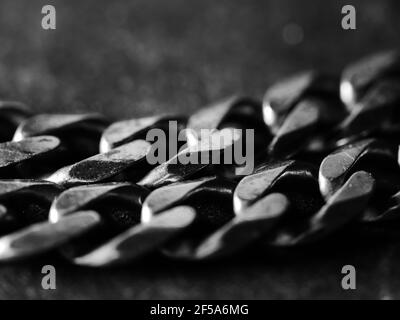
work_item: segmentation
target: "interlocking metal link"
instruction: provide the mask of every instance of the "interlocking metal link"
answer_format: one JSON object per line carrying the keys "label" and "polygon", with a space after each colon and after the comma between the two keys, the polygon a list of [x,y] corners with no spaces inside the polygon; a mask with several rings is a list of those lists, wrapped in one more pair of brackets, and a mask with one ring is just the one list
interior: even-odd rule
{"label": "interlocking metal link", "polygon": [[334,76],[310,71],[293,76],[274,85],[268,89],[264,97],[263,108],[265,122],[270,126],[275,134],[272,142],[269,146],[269,151],[271,156],[277,158],[286,158],[294,155],[303,149],[305,145],[309,145],[307,149],[326,149],[325,142],[323,138],[327,132],[344,119],[346,115],[345,108],[339,98],[339,78]]}
{"label": "interlocking metal link", "polygon": [[[154,254],[177,260],[206,260],[237,254],[252,246],[264,252],[265,248],[287,248],[319,243],[365,226],[385,228],[387,224],[400,218],[400,54],[394,50],[370,56],[345,68],[341,75],[322,74],[316,71],[306,71],[284,79],[268,88],[261,102],[249,97],[233,96],[201,109],[192,115],[164,115],[111,122],[99,114],[41,114],[33,116],[23,103],[8,101],[0,101],[0,261],[5,262],[30,258],[55,250],[69,262],[79,265],[97,267],[126,263]],[[249,143],[240,129],[253,129],[255,170],[241,177],[238,163],[204,163],[199,160],[215,151],[222,158],[236,145]],[[167,138],[166,151],[173,139],[178,140],[170,126],[178,131],[186,128],[184,139],[177,142],[176,152],[169,154],[165,162],[155,165],[146,160],[152,151],[152,142],[146,138],[151,129],[162,129]],[[199,159],[197,163],[181,163],[181,157]],[[211,130],[205,138],[202,129]]]}

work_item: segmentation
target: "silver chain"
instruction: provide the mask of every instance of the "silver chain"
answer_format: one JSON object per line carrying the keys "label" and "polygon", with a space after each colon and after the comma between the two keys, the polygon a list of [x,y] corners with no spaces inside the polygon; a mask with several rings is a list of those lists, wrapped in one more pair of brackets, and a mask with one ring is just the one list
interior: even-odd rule
{"label": "silver chain", "polygon": [[[361,226],[372,228],[377,224],[387,227],[400,216],[400,173],[398,148],[400,141],[400,58],[398,52],[385,52],[364,59],[345,68],[340,77],[312,71],[299,73],[269,87],[262,101],[240,96],[231,97],[204,108],[189,117],[178,115],[163,115],[110,123],[104,116],[96,114],[33,114],[20,102],[0,101],[0,214],[0,261],[23,259],[56,250],[71,263],[88,266],[103,266],[127,262],[152,254],[159,254],[173,259],[202,260],[238,254],[250,246],[265,253],[270,248],[283,248],[320,243],[355,230]],[[179,130],[188,128],[195,133],[203,129],[215,129],[218,135],[224,128],[253,129],[255,133],[255,171],[245,177],[236,174],[237,164],[184,164],[174,161],[181,154],[197,157],[212,150],[224,154],[229,147],[203,143],[187,135],[188,147],[159,165],[151,165],[146,160],[152,144],[144,138],[151,129],[158,128],[166,132],[171,121],[175,122]]]}

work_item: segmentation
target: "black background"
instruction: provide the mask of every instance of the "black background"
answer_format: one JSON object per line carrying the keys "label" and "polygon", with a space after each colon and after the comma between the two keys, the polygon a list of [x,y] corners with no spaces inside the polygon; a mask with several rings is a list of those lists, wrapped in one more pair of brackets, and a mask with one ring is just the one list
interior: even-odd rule
{"label": "black background", "polygon": [[[114,119],[156,114],[162,112],[190,113],[203,105],[236,92],[242,92],[261,97],[268,85],[285,75],[308,68],[326,69],[339,72],[345,64],[366,54],[399,45],[400,1],[364,0],[355,1],[285,0],[262,1],[168,0],[110,1],[102,0],[58,1],[0,0],[0,98],[20,100],[29,104],[35,112],[65,112],[99,111]],[[197,265],[169,262],[155,258],[123,268],[96,271],[68,266],[53,256],[20,264],[0,266],[0,298],[156,298],[161,299],[198,298],[253,299],[276,298],[400,298],[399,270],[400,250],[394,241],[384,242],[350,239],[339,245],[281,255],[274,254],[258,249],[235,260]],[[349,292],[340,289],[341,269],[344,264],[353,264],[357,270],[357,290]],[[42,264],[55,264],[57,271],[57,291],[47,291],[40,288]],[[46,4],[55,5],[57,12],[57,30],[47,32],[41,28],[41,7]],[[344,31],[341,27],[341,7],[346,4],[353,4],[357,11],[357,31]],[[296,24],[302,30],[303,38],[293,45],[286,40],[287,26]]]}

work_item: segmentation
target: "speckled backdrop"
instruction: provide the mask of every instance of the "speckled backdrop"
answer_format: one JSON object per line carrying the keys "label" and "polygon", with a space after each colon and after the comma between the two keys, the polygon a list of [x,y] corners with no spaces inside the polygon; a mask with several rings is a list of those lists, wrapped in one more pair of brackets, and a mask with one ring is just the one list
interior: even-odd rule
{"label": "speckled backdrop", "polygon": [[[211,101],[239,91],[261,97],[267,86],[280,77],[302,69],[317,68],[339,71],[348,62],[370,52],[399,46],[400,1],[365,1],[275,0],[271,1],[161,0],[116,1],[96,0],[65,1],[0,0],[0,98],[23,100],[37,112],[60,112],[99,111],[113,118],[143,116],[165,111],[189,113]],[[194,264],[173,263],[153,257],[139,264],[123,268],[96,271],[68,266],[53,255],[14,265],[0,265],[0,298],[228,298],[400,298],[400,250],[397,241],[365,240],[350,238],[340,244],[282,255],[257,249],[239,258],[220,263]],[[347,293],[340,288],[341,266],[352,263],[357,269],[357,290]],[[45,264],[54,264],[57,269],[57,291],[41,290],[41,267]],[[41,7],[46,4],[54,4],[57,10],[57,31],[44,31],[41,27]],[[357,9],[357,31],[341,30],[341,6],[352,3]]]}

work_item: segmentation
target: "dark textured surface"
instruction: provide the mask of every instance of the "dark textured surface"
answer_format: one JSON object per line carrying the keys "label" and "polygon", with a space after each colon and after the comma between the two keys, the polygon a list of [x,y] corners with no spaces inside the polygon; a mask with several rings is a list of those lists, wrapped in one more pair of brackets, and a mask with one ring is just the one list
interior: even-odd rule
{"label": "dark textured surface", "polygon": [[[98,111],[116,119],[171,111],[188,113],[211,101],[239,91],[260,97],[268,85],[282,76],[307,68],[327,68],[338,72],[348,62],[368,53],[399,46],[399,1],[350,1],[357,9],[357,31],[343,31],[340,26],[342,1],[295,0],[247,1],[142,0],[138,1],[40,1],[2,0],[0,4],[0,98],[21,100],[31,105],[35,112]],[[400,265],[400,251],[397,241],[375,242],[356,241],[350,237],[348,241],[325,250],[314,250],[278,255],[258,250],[259,259],[253,254],[229,262],[196,265],[168,262],[158,259],[151,259],[138,265],[112,270],[89,270],[69,266],[57,259],[49,257],[23,264],[0,266],[0,298],[234,298],[400,298],[400,286],[397,269]],[[347,293],[340,288],[341,266],[352,263],[357,269],[357,290]],[[57,267],[57,291],[41,290],[41,265],[52,263]],[[41,27],[41,7],[49,3],[55,5],[57,12],[57,31],[44,31]],[[297,44],[290,44],[290,30],[293,23],[302,28],[304,36]]]}

